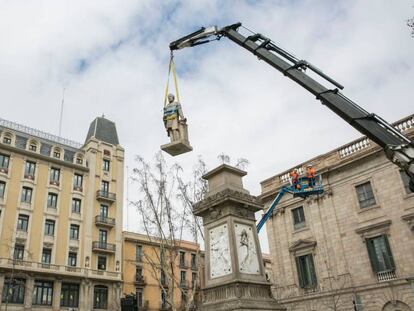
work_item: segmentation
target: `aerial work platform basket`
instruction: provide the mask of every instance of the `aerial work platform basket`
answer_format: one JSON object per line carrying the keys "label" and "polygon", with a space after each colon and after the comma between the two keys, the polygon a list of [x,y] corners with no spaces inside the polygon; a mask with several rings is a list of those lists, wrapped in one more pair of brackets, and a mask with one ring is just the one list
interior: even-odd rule
{"label": "aerial work platform basket", "polygon": [[292,183],[288,185],[282,187],[272,202],[267,210],[263,215],[261,219],[257,225],[257,231],[258,233],[269,218],[270,218],[276,206],[284,195],[286,193],[291,193],[295,197],[300,197],[304,199],[312,195],[319,195],[323,194],[324,190],[321,175],[318,175],[310,182],[309,178],[305,177],[300,177],[297,183]]}

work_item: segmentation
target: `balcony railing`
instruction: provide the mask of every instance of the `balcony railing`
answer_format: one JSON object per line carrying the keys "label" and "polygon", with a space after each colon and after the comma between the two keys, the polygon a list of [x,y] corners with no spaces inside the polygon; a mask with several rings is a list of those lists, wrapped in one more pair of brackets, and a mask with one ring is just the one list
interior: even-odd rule
{"label": "balcony railing", "polygon": [[115,219],[113,218],[108,217],[101,215],[97,215],[95,218],[95,224],[97,225],[101,225],[113,227],[115,224]]}
{"label": "balcony railing", "polygon": [[48,263],[37,263],[37,267],[40,268],[52,270],[59,270],[59,266],[54,264]]}
{"label": "balcony railing", "polygon": [[187,269],[189,267],[187,266],[185,261],[181,261],[180,259],[179,266],[179,267],[183,269]]}
{"label": "balcony railing", "polygon": [[180,287],[184,289],[185,289],[189,288],[189,284],[188,284],[187,280],[180,280]]}
{"label": "balcony railing", "polygon": [[98,189],[96,198],[102,200],[110,201],[112,202],[116,201],[116,195],[117,194],[113,193],[107,191],[99,190]]}
{"label": "balcony railing", "polygon": [[93,241],[92,246],[92,250],[95,251],[96,251],[115,252],[116,248],[116,245],[111,243],[102,242],[98,241]]}
{"label": "balcony railing", "polygon": [[146,284],[146,282],[144,276],[136,274],[134,284],[135,282],[135,285],[141,286],[145,286]]}
{"label": "balcony railing", "polygon": [[382,282],[391,280],[396,279],[396,277],[395,270],[387,270],[385,271],[377,272],[377,276],[378,282]]}
{"label": "balcony railing", "polygon": [[0,167],[0,173],[8,174],[8,167]]}
{"label": "balcony railing", "polygon": [[58,180],[50,180],[49,183],[50,185],[59,186],[60,186],[60,181]]}
{"label": "balcony railing", "polygon": [[31,174],[25,173],[24,176],[25,179],[34,180],[35,176],[34,178],[34,174]]}

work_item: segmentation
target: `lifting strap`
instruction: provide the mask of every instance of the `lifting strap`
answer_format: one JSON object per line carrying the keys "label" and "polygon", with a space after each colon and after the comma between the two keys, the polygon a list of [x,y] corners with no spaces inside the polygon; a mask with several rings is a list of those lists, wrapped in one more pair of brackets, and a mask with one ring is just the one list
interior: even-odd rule
{"label": "lifting strap", "polygon": [[177,101],[180,102],[179,97],[178,83],[177,80],[175,67],[173,57],[173,52],[171,51],[169,64],[168,75],[165,93],[164,104],[164,108],[167,104],[167,100],[169,88],[169,82],[171,73],[172,73],[174,81],[176,95],[175,96]]}

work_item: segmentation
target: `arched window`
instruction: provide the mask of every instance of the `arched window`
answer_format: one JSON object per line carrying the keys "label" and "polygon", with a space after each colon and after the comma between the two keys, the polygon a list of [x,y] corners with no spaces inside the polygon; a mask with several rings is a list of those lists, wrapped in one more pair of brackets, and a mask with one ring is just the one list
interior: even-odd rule
{"label": "arched window", "polygon": [[32,151],[33,152],[39,152],[39,143],[35,140],[30,140],[28,146],[28,150]]}
{"label": "arched window", "polygon": [[108,287],[106,286],[101,285],[97,285],[95,286],[94,287],[94,308],[97,309],[107,309],[108,301]]}
{"label": "arched window", "polygon": [[4,132],[2,136],[2,142],[5,144],[12,145],[14,140],[14,135],[12,133],[8,132]]}
{"label": "arched window", "polygon": [[54,148],[53,149],[53,157],[56,158],[60,159],[62,156],[62,152],[61,148],[57,147],[56,147]]}
{"label": "arched window", "polygon": [[74,158],[75,164],[82,165],[84,164],[84,158],[83,154],[79,153],[76,153]]}

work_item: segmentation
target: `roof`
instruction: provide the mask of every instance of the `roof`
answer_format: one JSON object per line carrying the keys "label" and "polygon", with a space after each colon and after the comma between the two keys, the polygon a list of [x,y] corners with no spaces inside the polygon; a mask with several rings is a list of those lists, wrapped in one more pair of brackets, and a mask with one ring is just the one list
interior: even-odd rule
{"label": "roof", "polygon": [[89,139],[94,138],[101,141],[114,145],[119,145],[119,142],[115,123],[103,117],[97,117],[90,125],[87,136],[85,142],[86,143]]}

